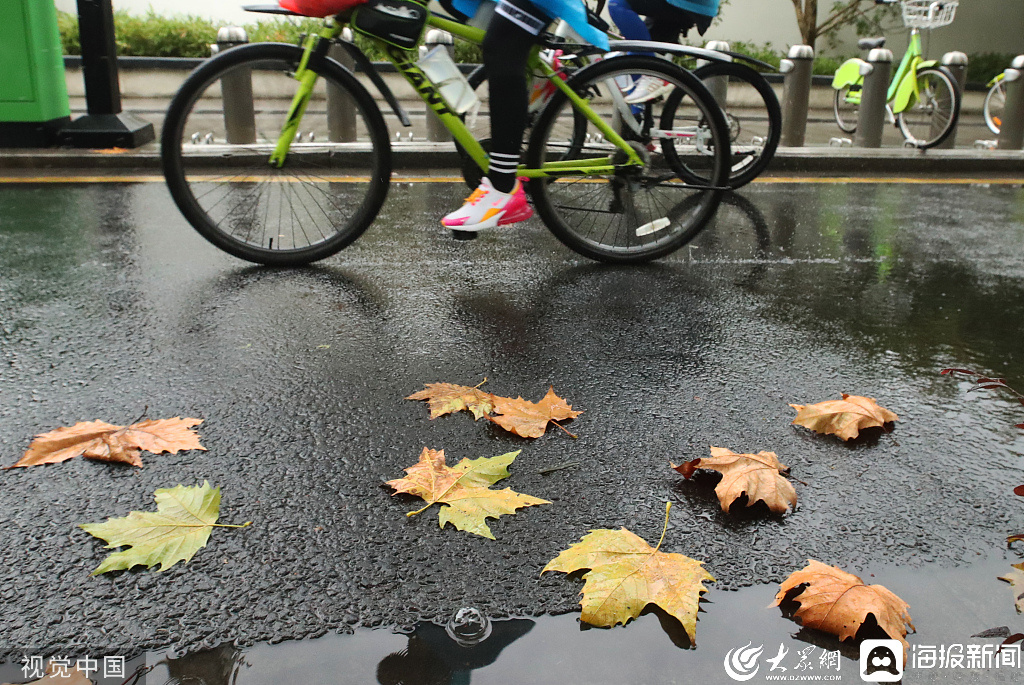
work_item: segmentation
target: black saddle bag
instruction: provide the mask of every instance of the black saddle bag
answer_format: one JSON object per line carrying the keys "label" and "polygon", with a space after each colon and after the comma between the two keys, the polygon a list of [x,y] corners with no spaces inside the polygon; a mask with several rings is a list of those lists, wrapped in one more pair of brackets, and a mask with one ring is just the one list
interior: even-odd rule
{"label": "black saddle bag", "polygon": [[424,5],[412,0],[370,0],[365,4],[360,6],[356,12],[351,24],[356,31],[383,41],[388,44],[406,50],[414,49],[420,41],[428,18],[428,11]]}

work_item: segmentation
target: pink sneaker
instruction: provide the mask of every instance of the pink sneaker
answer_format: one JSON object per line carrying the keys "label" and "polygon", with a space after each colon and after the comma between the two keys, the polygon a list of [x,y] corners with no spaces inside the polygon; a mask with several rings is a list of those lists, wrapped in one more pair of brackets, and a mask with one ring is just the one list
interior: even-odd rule
{"label": "pink sneaker", "polygon": [[461,231],[473,231],[520,222],[532,217],[533,212],[527,201],[522,182],[518,178],[511,193],[504,193],[493,188],[488,178],[484,177],[479,185],[465,201],[462,207],[444,217],[441,222],[445,227]]}

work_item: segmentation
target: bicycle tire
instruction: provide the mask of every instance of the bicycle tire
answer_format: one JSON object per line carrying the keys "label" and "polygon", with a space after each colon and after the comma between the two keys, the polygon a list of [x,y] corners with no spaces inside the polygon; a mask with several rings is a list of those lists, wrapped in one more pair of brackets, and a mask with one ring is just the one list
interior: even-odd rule
{"label": "bicycle tire", "polygon": [[[728,180],[729,139],[723,113],[699,79],[681,68],[653,56],[623,55],[599,61],[575,73],[568,82],[573,91],[590,100],[595,111],[605,120],[613,120],[617,110],[608,100],[619,88],[612,83],[616,77],[633,80],[646,74],[664,80],[667,86],[682,90],[692,101],[695,117],[706,117],[714,162],[709,176],[714,185],[688,186],[657,152],[656,140],[665,134],[653,124],[662,120],[653,109],[665,100],[661,96],[642,105],[642,120],[632,119],[642,129],[624,134],[635,151],[646,161],[642,170],[623,166],[607,176],[565,176],[530,180],[529,188],[536,210],[549,229],[562,243],[587,258],[610,263],[639,263],[666,256],[694,238],[708,224],[718,206]],[[573,108],[562,91],[555,93],[535,124],[527,150],[527,168],[538,168],[548,159],[565,160],[580,156],[610,155],[612,160],[624,159],[624,153],[598,135],[581,130],[580,121],[592,125]],[[618,113],[623,130],[629,127]]]}
{"label": "bicycle tire", "polygon": [[[288,75],[300,61],[303,51],[294,44],[260,43],[232,48],[203,63],[187,78],[170,104],[161,137],[161,155],[166,182],[177,207],[197,231],[212,244],[241,259],[271,266],[299,266],[329,257],[349,245],[371,225],[387,196],[391,172],[391,146],[382,114],[371,96],[350,72],[329,57],[311,55],[308,67],[321,77],[301,122],[307,130],[307,141],[293,144],[283,168],[275,169],[267,163],[275,146],[298,82]],[[253,102],[251,131],[229,134],[232,104],[223,96],[232,81],[277,92],[277,96]],[[345,119],[345,135],[331,135],[326,94],[329,86],[341,100],[351,105],[351,116]],[[334,142],[331,137],[358,137],[364,141]]]}
{"label": "bicycle tire", "polygon": [[[909,109],[899,113],[896,118],[897,124],[905,139],[913,142],[918,149],[928,149],[941,144],[953,132],[959,116],[961,105],[961,95],[959,87],[951,72],[943,67],[927,67],[917,71],[919,98]],[[937,107],[948,107],[948,112],[935,119]],[[918,136],[927,128],[926,138]]]}
{"label": "bicycle tire", "polygon": [[[746,66],[734,63],[709,63],[693,71],[694,75],[707,85],[707,79],[723,78],[742,83],[752,88],[760,103],[753,106],[754,116],[726,104],[723,108],[729,122],[731,158],[729,186],[735,189],[746,185],[763,172],[771,162],[780,141],[782,121],[781,108],[774,92],[770,85],[758,72]],[[666,146],[664,152],[670,163],[678,165],[678,170],[683,178],[693,183],[707,183],[711,180],[698,169],[692,168],[679,158],[673,146]],[[671,128],[675,110],[684,98],[683,91],[674,91],[669,97],[663,113],[662,128]]]}
{"label": "bicycle tire", "polygon": [[837,125],[845,133],[852,134],[856,132],[859,113],[859,105],[853,105],[846,102],[847,95],[853,87],[860,89],[861,85],[857,83],[854,87],[846,86],[834,92],[833,109],[834,115]]}
{"label": "bicycle tire", "polygon": [[989,90],[986,94],[983,109],[985,121],[987,126],[992,133],[996,135],[1000,133],[1002,120],[1005,110],[1006,90],[1005,81],[1000,78]]}

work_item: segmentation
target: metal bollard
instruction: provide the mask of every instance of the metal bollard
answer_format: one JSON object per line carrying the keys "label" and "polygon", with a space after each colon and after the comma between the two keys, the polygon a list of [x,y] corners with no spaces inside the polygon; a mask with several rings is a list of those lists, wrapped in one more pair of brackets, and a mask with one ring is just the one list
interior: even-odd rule
{"label": "metal bollard", "polygon": [[[256,142],[256,131],[251,69],[242,67],[225,74],[221,80],[221,88],[224,120],[227,142],[231,144],[251,144]],[[218,32],[215,52],[220,52],[249,42],[246,32],[243,28],[235,26],[221,27]]]}
{"label": "metal bollard", "polygon": [[1004,81],[1006,85],[1006,101],[1003,119],[1001,123],[997,149],[1021,150],[1024,145],[1024,80],[1021,75],[1024,70],[1024,55],[1019,55],[1012,60],[1011,67],[1004,71]]}
{"label": "metal bollard", "polygon": [[[965,53],[957,51],[945,53],[940,63],[949,69],[962,94],[965,88],[968,59]],[[934,147],[938,149],[950,149],[954,148],[959,121],[944,142]],[[943,125],[937,122],[933,122],[931,134],[933,136],[938,134]],[[948,107],[950,103],[941,103]]]}
{"label": "metal bollard", "polygon": [[861,65],[861,72],[864,77],[857,127],[853,144],[858,147],[873,148],[881,147],[883,128],[885,118],[886,98],[893,58],[893,52],[884,48],[875,48],[869,52],[867,63]]}
{"label": "metal bollard", "polygon": [[[333,84],[328,84],[327,91],[327,104],[328,138],[330,142],[355,142],[357,138],[357,121],[355,103],[347,93]],[[350,71],[354,71],[354,59],[349,52],[340,46],[335,44],[330,47],[328,55]],[[352,30],[347,27],[342,30],[341,40],[352,43],[353,37]]]}
{"label": "metal bollard", "polygon": [[[426,112],[426,128],[427,140],[433,142],[442,142],[451,141],[452,137],[449,131],[440,121],[434,111],[427,107]],[[446,31],[438,29],[431,29],[426,34],[422,55],[439,45],[443,45],[454,60],[454,43],[452,35]]]}
{"label": "metal bollard", "polygon": [[813,47],[806,45],[794,45],[789,50],[785,59],[781,60],[780,71],[784,76],[782,115],[782,128],[780,145],[790,147],[803,147],[805,140],[814,54]]}
{"label": "metal bollard", "polygon": [[[725,108],[727,104],[728,90],[728,76],[715,76],[704,79],[703,82],[721,107]],[[710,50],[721,51],[726,52],[730,50],[730,43],[723,41],[716,40],[707,42],[705,47]],[[698,60],[698,67],[708,63],[703,60]]]}

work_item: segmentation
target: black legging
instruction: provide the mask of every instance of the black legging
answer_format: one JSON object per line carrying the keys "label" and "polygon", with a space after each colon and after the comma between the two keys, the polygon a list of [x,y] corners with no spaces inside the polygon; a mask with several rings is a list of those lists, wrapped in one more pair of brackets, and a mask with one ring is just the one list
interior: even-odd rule
{"label": "black legging", "polygon": [[[528,107],[528,88],[526,70],[529,54],[536,40],[535,35],[496,12],[491,19],[482,45],[483,59],[489,85],[492,165],[487,175],[494,187],[503,192],[510,192],[515,184],[515,173],[499,167],[501,158],[518,160],[527,121]],[[529,0],[505,0],[509,4],[537,17],[544,16]]]}

